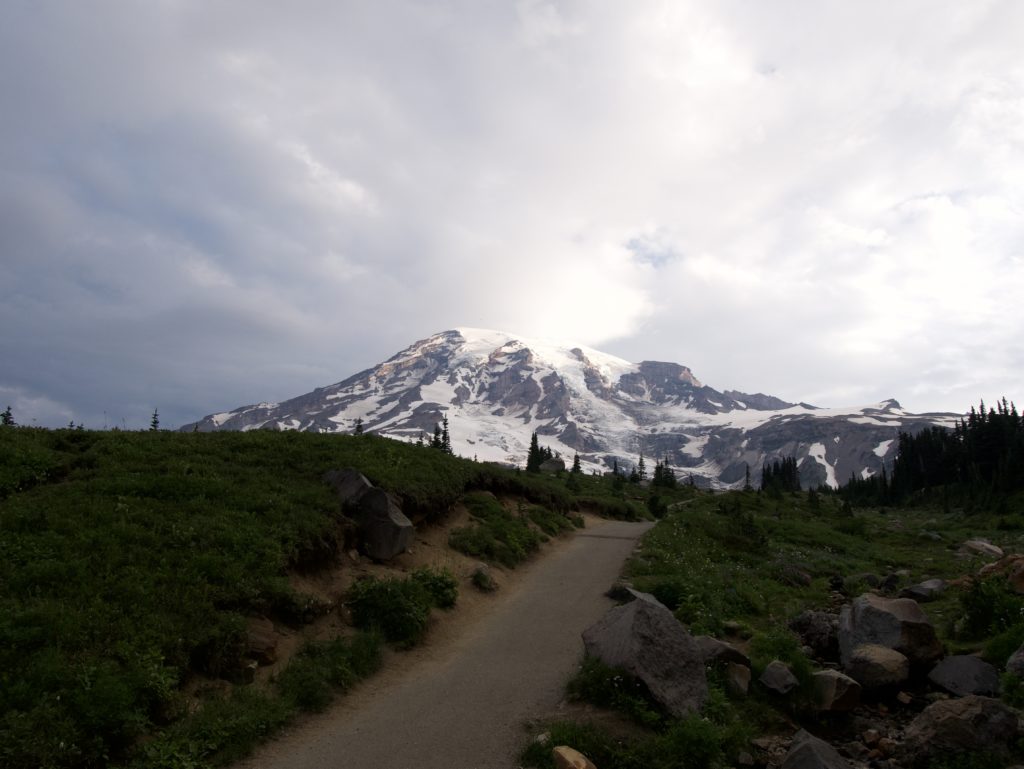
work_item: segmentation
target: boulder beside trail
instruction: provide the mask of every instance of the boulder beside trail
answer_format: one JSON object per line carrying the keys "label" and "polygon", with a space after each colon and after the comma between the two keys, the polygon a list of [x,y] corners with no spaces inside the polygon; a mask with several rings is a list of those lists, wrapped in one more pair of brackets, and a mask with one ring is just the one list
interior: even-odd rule
{"label": "boulder beside trail", "polygon": [[841,609],[839,623],[839,640],[841,661],[845,668],[854,649],[863,644],[876,644],[898,651],[906,657],[912,665],[930,664],[943,656],[943,648],[928,617],[914,600],[906,598],[885,598],[868,593],[860,596]]}
{"label": "boulder beside trail", "polygon": [[782,764],[781,769],[850,769],[850,764],[840,756],[833,746],[823,740],[814,736],[805,730],[800,730],[795,736]]}
{"label": "boulder beside trail", "polygon": [[961,698],[939,701],[930,705],[915,718],[906,730],[901,752],[906,765],[927,767],[935,757],[952,753],[966,753],[978,751],[1008,755],[1011,747],[1021,734],[1021,727],[1017,713],[995,698],[970,695]]}
{"label": "boulder beside trail", "polygon": [[999,690],[999,674],[995,667],[973,655],[957,655],[945,658],[928,674],[929,681],[938,687],[956,696],[974,695],[995,696]]}
{"label": "boulder beside trail", "polygon": [[330,470],[322,477],[336,492],[345,514],[356,522],[360,548],[368,557],[381,561],[386,561],[407,550],[415,531],[414,525],[404,514],[393,496],[375,486],[363,475],[352,467],[338,470]]}
{"label": "boulder beside trail", "polygon": [[958,555],[965,556],[979,556],[992,559],[1002,559],[1004,555],[1004,551],[999,547],[984,539],[976,538],[964,542],[959,546]]}
{"label": "boulder beside trail", "polygon": [[1005,671],[1024,679],[1024,644],[1009,657],[1005,665]]}
{"label": "boulder beside trail", "polygon": [[748,656],[731,644],[706,635],[697,635],[695,640],[701,652],[705,665],[714,666],[726,663],[734,663],[750,667],[751,662]]}
{"label": "boulder beside trail", "polygon": [[666,607],[658,602],[638,596],[636,600],[609,610],[603,618],[582,633],[586,654],[599,659],[609,666],[619,668],[643,682],[654,699],[674,716],[683,717],[700,709],[709,693],[703,658],[695,640]]}

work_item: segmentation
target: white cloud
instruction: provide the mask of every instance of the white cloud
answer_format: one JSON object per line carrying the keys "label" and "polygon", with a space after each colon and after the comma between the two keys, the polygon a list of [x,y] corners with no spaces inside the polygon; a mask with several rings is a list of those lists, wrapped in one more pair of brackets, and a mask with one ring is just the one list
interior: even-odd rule
{"label": "white cloud", "polygon": [[[81,411],[115,399],[134,403],[144,424],[156,388],[175,388],[169,422],[256,399],[288,397],[376,362],[416,338],[455,325],[489,326],[607,346],[627,358],[677,359],[713,386],[764,391],[826,405],[899,396],[911,408],[962,408],[980,396],[1009,395],[1023,376],[1020,231],[1024,209],[1024,70],[1018,62],[1024,6],[1008,1],[975,2],[709,4],[655,0],[632,3],[526,0],[513,6],[479,3],[330,3],[307,0],[297,8],[227,2],[19,9],[0,33],[0,67],[25,75],[0,82],[0,239],[6,352],[20,364],[5,386],[46,394]],[[55,382],[77,376],[92,365],[92,393],[74,396]],[[105,367],[78,356],[73,345],[98,344]],[[27,341],[41,339],[54,365],[44,365]]]}

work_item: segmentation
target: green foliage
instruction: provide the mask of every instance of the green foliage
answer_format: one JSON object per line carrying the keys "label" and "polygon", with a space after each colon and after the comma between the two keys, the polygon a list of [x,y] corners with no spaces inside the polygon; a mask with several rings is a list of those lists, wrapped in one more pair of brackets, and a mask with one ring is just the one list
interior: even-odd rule
{"label": "green foliage", "polygon": [[1012,673],[1004,673],[1001,678],[1001,698],[1009,705],[1018,709],[1024,709],[1024,679]]}
{"label": "green foliage", "polygon": [[420,641],[425,633],[432,603],[431,595],[422,583],[412,578],[379,578],[369,577],[358,580],[350,589],[347,602],[352,614],[353,623],[360,628],[380,631],[386,640],[403,648],[412,647]]}
{"label": "green foliage", "polygon": [[554,536],[573,529],[573,524],[566,516],[559,513],[553,512],[541,506],[533,505],[526,510],[529,520],[549,536]]}
{"label": "green foliage", "polygon": [[493,495],[481,492],[466,494],[464,502],[476,521],[468,526],[454,529],[449,536],[449,546],[468,555],[498,562],[509,567],[513,567],[524,560],[540,546],[540,536],[523,519],[508,512]]}
{"label": "green foliage", "polygon": [[960,635],[969,638],[987,637],[1001,633],[1024,621],[1024,596],[1017,595],[1010,588],[1005,578],[997,576],[977,581],[961,597],[962,617],[959,624]]}
{"label": "green foliage", "polygon": [[643,726],[651,728],[661,728],[667,721],[666,713],[652,699],[643,683],[622,670],[609,667],[597,658],[586,657],[577,672],[569,682],[567,688],[570,698],[621,712]]}
{"label": "green foliage", "polygon": [[1013,653],[1024,645],[1024,620],[991,637],[986,644],[983,655],[986,661],[998,667],[1002,668]]}
{"label": "green foliage", "polygon": [[444,609],[455,607],[458,595],[458,582],[449,569],[445,568],[440,569],[428,567],[422,567],[412,572],[411,579],[422,585],[430,596],[434,606]]}
{"label": "green foliage", "polygon": [[497,585],[489,571],[483,568],[476,568],[472,574],[471,579],[471,583],[478,589],[484,592],[492,592],[497,589]]}
{"label": "green foliage", "polygon": [[277,677],[276,686],[284,698],[300,710],[318,712],[324,710],[333,701],[336,691],[345,691],[359,680],[373,673],[379,668],[381,660],[381,638],[373,632],[357,634],[352,640],[339,639],[323,642],[309,643],[291,659],[288,665]]}
{"label": "green foliage", "polygon": [[[643,507],[632,501],[614,497],[603,497],[584,495],[579,497],[578,503],[581,508],[587,509],[602,517],[628,521],[637,521],[645,519],[647,516]],[[621,475],[616,477],[621,479]]]}

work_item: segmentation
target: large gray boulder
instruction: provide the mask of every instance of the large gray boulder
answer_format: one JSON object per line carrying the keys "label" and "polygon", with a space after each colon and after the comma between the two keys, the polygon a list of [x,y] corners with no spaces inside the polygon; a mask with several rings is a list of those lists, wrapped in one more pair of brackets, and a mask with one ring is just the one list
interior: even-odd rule
{"label": "large gray boulder", "polygon": [[910,668],[908,659],[902,654],[890,648],[876,644],[861,644],[852,650],[844,667],[845,672],[865,689],[874,689],[901,684],[909,678]]}
{"label": "large gray boulder", "polygon": [[782,764],[781,769],[851,769],[850,764],[838,754],[834,747],[804,730],[800,730],[795,736]]}
{"label": "large gray boulder", "polygon": [[928,674],[929,681],[938,687],[957,696],[973,695],[994,696],[999,692],[999,674],[995,667],[974,655],[957,655],[945,658]]}
{"label": "large gray boulder", "polygon": [[846,668],[853,650],[862,644],[876,644],[898,651],[906,657],[912,665],[924,665],[932,663],[943,656],[943,648],[928,617],[914,600],[906,598],[889,599],[872,594],[863,594],[841,609],[839,623],[839,644],[842,665]]}
{"label": "large gray boulder", "polygon": [[361,473],[352,467],[338,470],[331,470],[324,474],[323,480],[331,486],[337,494],[342,505],[347,506],[354,505],[365,494],[374,488],[373,484]]}
{"label": "large gray boulder", "polygon": [[582,635],[587,654],[610,666],[620,668],[644,683],[653,698],[675,717],[683,717],[698,710],[703,705],[708,693],[705,669],[700,650],[695,640],[667,608],[655,600],[649,600],[641,594],[635,600],[612,609],[598,622],[585,630]]}
{"label": "large gray boulder", "polygon": [[415,529],[411,521],[405,516],[394,497],[383,490],[375,487],[364,475],[354,468],[346,468],[338,470],[330,470],[322,477],[336,492],[345,514],[356,522],[360,549],[369,557],[381,561],[386,561],[405,551],[411,542]]}
{"label": "large gray boulder", "polygon": [[1021,727],[1017,713],[996,699],[973,695],[960,698],[938,701],[929,706],[916,717],[906,730],[901,755],[905,763],[912,766],[929,766],[934,758],[956,753],[983,752],[1008,755],[1011,747],[1021,733]]}
{"label": "large gray boulder", "polygon": [[349,513],[357,523],[359,532],[361,548],[366,555],[376,560],[388,561],[406,550],[411,542],[415,529],[412,523],[402,512],[393,497],[381,489],[373,488],[360,496],[357,505]]}

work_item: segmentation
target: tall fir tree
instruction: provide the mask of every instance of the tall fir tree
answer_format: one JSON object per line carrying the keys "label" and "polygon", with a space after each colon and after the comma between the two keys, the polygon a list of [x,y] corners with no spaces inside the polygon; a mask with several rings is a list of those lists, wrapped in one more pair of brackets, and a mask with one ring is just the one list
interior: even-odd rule
{"label": "tall fir tree", "polygon": [[15,426],[16,424],[13,415],[12,409],[9,404],[0,416],[0,425],[5,426]]}
{"label": "tall fir tree", "polygon": [[150,431],[158,431],[160,422],[159,423],[159,418],[158,409],[155,408],[153,413],[151,417]]}
{"label": "tall fir tree", "polygon": [[580,460],[578,453],[574,453],[574,457],[572,466],[571,471],[574,474],[581,474],[582,470]]}
{"label": "tall fir tree", "polygon": [[528,453],[526,467],[527,472],[536,473],[540,472],[540,467],[545,459],[544,451],[540,448],[537,433],[533,432],[531,436],[531,441]]}
{"label": "tall fir tree", "polygon": [[444,416],[442,421],[441,442],[441,449],[445,454],[453,455],[453,452],[450,439],[449,426],[449,422],[447,416]]}

